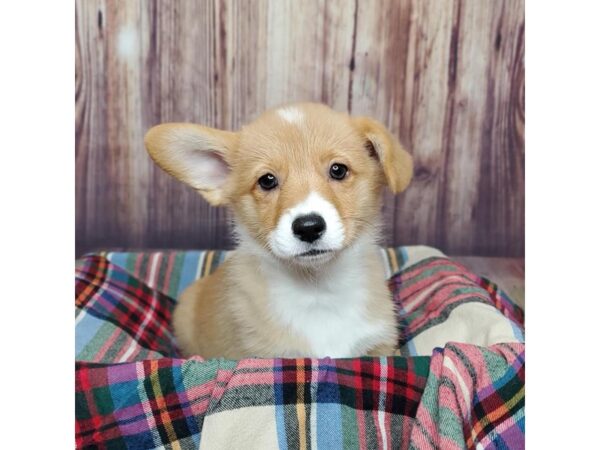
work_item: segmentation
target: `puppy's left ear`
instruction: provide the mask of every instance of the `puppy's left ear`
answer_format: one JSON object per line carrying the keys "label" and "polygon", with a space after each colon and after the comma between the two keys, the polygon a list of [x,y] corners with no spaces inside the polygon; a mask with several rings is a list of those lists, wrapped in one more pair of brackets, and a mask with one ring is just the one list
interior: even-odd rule
{"label": "puppy's left ear", "polygon": [[386,178],[387,183],[391,191],[395,193],[399,193],[406,189],[411,180],[413,173],[413,161],[411,156],[400,143],[387,129],[384,125],[373,119],[366,117],[357,117],[351,119],[359,132],[365,139],[365,144],[374,157],[379,160]]}
{"label": "puppy's left ear", "polygon": [[227,184],[231,170],[228,160],[232,151],[237,145],[238,138],[237,133],[225,131],[188,123],[167,123],[155,126],[148,131],[145,137],[145,145],[151,157],[161,168],[181,181],[191,186],[203,196],[211,205],[218,206],[228,203]]}

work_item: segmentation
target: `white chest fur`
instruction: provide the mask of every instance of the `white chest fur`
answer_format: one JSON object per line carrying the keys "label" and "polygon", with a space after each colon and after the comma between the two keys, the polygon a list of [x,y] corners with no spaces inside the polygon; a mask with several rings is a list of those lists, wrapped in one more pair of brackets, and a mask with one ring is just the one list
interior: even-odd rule
{"label": "white chest fur", "polygon": [[275,320],[305,338],[310,343],[313,357],[347,357],[363,355],[366,351],[384,339],[385,330],[382,324],[369,320],[367,310],[369,295],[369,280],[357,252],[348,252],[319,274],[318,278],[308,279],[292,274],[285,268],[269,265],[263,268],[267,282],[270,306]]}

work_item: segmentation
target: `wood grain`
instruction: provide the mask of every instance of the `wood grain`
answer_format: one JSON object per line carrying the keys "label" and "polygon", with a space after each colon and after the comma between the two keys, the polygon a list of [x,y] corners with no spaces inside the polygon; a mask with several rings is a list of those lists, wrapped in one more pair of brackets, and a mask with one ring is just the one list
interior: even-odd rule
{"label": "wood grain", "polygon": [[171,3],[154,0],[77,0],[76,5],[76,245],[78,254],[100,247],[169,248],[227,247],[230,243],[227,211],[208,206],[199,196],[155,167],[143,148],[143,135],[150,126],[165,121],[188,121],[235,130],[267,108],[295,100],[322,101],[339,110],[372,116],[387,124],[412,152],[416,163],[415,181],[404,195],[395,198],[386,193],[384,208],[386,244],[392,245],[421,243],[436,246],[448,253],[522,257],[524,250],[524,0],[438,2],[433,0],[348,0],[271,1],[179,0]]}

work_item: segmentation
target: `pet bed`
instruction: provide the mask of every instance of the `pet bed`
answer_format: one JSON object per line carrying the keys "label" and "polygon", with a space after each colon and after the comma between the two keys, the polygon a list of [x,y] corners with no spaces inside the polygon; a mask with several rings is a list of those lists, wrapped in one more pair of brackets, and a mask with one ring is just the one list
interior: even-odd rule
{"label": "pet bed", "polygon": [[177,350],[169,322],[178,294],[194,280],[210,273],[228,256],[224,251],[104,252],[86,255],[76,262],[76,446],[83,448],[281,448],[285,449],[388,448],[524,448],[524,312],[493,284],[429,247],[415,246],[381,249],[395,303],[401,336],[397,356],[342,359],[281,359],[205,360],[199,356],[183,360]]}

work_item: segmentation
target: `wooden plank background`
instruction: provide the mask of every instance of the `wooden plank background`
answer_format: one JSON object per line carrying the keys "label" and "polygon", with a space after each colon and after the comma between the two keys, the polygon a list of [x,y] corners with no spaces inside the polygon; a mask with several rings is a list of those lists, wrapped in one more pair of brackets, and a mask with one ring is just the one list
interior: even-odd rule
{"label": "wooden plank background", "polygon": [[320,101],[340,110],[373,116],[386,123],[412,153],[416,164],[415,178],[408,191],[396,198],[386,193],[384,209],[386,244],[429,244],[454,254],[524,256],[524,0],[460,0],[452,1],[420,0],[267,0],[237,1],[213,0],[77,0],[76,5],[76,244],[78,254],[97,248],[198,248],[230,246],[227,211],[210,207],[199,196],[155,167],[143,149],[144,131],[160,122],[187,121],[234,130],[267,108],[291,101]]}

